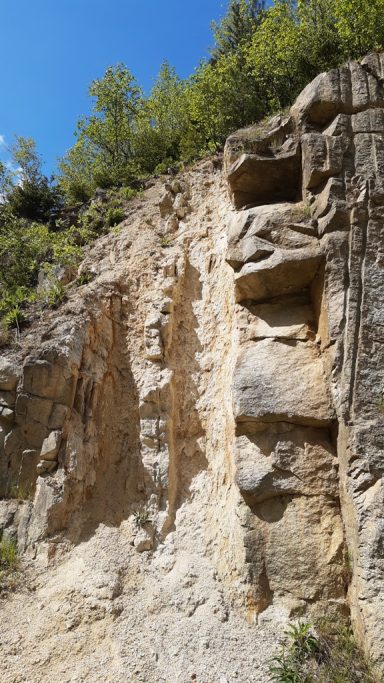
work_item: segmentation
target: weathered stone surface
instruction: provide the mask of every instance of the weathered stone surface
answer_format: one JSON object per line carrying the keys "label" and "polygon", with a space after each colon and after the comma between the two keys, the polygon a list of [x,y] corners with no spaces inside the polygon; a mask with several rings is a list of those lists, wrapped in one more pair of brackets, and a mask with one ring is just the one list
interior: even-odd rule
{"label": "weathered stone surface", "polygon": [[273,250],[278,246],[289,249],[301,248],[308,246],[317,246],[317,239],[316,222],[311,219],[309,207],[301,203],[282,203],[277,205],[265,205],[238,212],[232,215],[228,224],[228,256],[232,249],[242,247],[243,242],[255,238],[267,242],[269,248]]}
{"label": "weathered stone surface", "polygon": [[[318,603],[318,617],[324,616],[324,608],[332,614],[332,606],[342,608],[345,592],[343,570],[343,527],[337,503],[321,496],[313,497],[308,501],[305,496],[272,499],[260,504],[258,514],[270,522],[269,526],[270,532],[266,543],[265,560],[270,589],[273,593],[275,602],[283,606],[286,601],[289,610],[291,597],[301,600]],[[290,540],[289,553],[280,552],[286,544],[287,536]]]}
{"label": "weathered stone surface", "polygon": [[0,357],[0,391],[14,391],[18,383],[20,374],[20,369],[15,362],[5,357]]}
{"label": "weathered stone surface", "polygon": [[45,438],[41,448],[40,457],[42,461],[56,461],[61,443],[62,435],[60,431],[56,430],[51,432],[50,432],[49,436]]}
{"label": "weathered stone surface", "polygon": [[300,174],[299,146],[293,142],[292,145],[286,145],[286,149],[282,149],[277,153],[263,156],[259,155],[244,154],[228,169],[228,179],[235,207],[239,209],[249,204],[253,205],[275,203],[282,201],[296,201],[301,193],[299,188]]}
{"label": "weathered stone surface", "polygon": [[171,214],[173,213],[173,198],[171,193],[169,192],[165,192],[163,196],[161,198],[159,204],[160,214],[162,218],[166,218]]}
{"label": "weathered stone surface", "polygon": [[252,300],[256,301],[299,292],[310,285],[314,279],[321,263],[321,255],[319,249],[309,248],[290,250],[276,249],[272,255],[256,263],[246,263],[238,272],[235,277],[236,287],[236,301]]}
{"label": "weathered stone surface", "polygon": [[37,472],[39,475],[52,472],[57,467],[57,463],[56,460],[52,460],[50,459],[48,460],[40,459],[37,465]]}
{"label": "weathered stone surface", "polygon": [[[266,239],[266,235],[252,227],[256,220],[243,210],[230,222],[228,261],[235,271],[238,322],[242,344],[233,376],[233,391],[238,440],[236,456],[238,484],[253,514],[267,523],[255,522],[248,549],[258,577],[257,604],[265,606],[260,596],[273,594],[273,601],[286,601],[285,593],[290,590],[296,601],[294,609],[302,609],[298,578],[305,599],[319,599],[319,584],[332,588],[327,603],[342,606],[343,599],[341,563],[344,550],[335,488],[333,492],[335,503],[323,514],[328,526],[321,531],[317,542],[323,556],[335,558],[328,564],[309,547],[289,511],[295,507],[315,538],[319,531],[318,512],[325,478],[335,481],[333,445],[327,457],[319,433],[305,426],[309,411],[315,420],[335,420],[336,428],[329,437],[329,443],[337,442],[341,506],[352,573],[347,596],[355,632],[382,668],[384,595],[382,579],[384,525],[382,492],[384,432],[382,394],[384,358],[382,245],[384,218],[384,173],[383,54],[372,54],[362,60],[320,75],[304,89],[291,109],[292,127],[288,132],[293,146],[299,135],[301,141],[304,206],[315,223],[322,259],[312,277],[291,266],[295,259],[294,250],[281,256],[281,238],[276,229],[269,231],[267,239],[275,249],[272,255],[261,255],[257,263],[251,263],[252,238]],[[280,427],[279,421],[300,422],[301,444],[308,443],[310,430],[318,441],[306,460],[316,473],[319,465],[319,487],[303,465],[305,449]],[[307,290],[307,309],[313,309],[308,327],[294,297],[284,296],[294,282]],[[319,583],[308,581],[301,561],[304,556],[307,569],[316,555]],[[237,151],[231,144],[228,151],[232,166],[240,161],[245,144]],[[277,549],[285,533],[297,536],[280,555]],[[280,226],[284,236],[293,232],[286,215]],[[257,165],[253,166],[253,183],[264,182]],[[312,511],[306,504],[306,495],[314,496]],[[281,215],[280,204],[269,209]],[[280,449],[290,457],[279,460]],[[311,244],[296,249],[316,248]],[[260,558],[265,552],[264,569]],[[266,543],[260,541],[265,532]]]}
{"label": "weathered stone surface", "polygon": [[[326,384],[322,362],[318,355],[316,348],[301,342],[283,343],[269,338],[244,348],[241,352],[235,368],[233,390],[235,418],[241,422],[256,422],[283,421],[311,425],[330,424],[335,415],[331,404],[329,391]],[[277,368],[282,368],[281,374],[276,372]]]}
{"label": "weathered stone surface", "polygon": [[226,141],[224,160],[224,170],[227,171],[236,160],[243,154],[264,154],[281,147],[289,136],[294,130],[293,119],[288,115],[278,114],[267,121],[238,130],[231,134]]}
{"label": "weathered stone surface", "polygon": [[237,317],[241,343],[267,338],[282,339],[295,339],[303,341],[314,339],[316,326],[315,313],[308,299],[304,294],[300,296],[289,296],[278,302],[262,304],[249,303],[245,306],[238,305]]}
{"label": "weathered stone surface", "polygon": [[378,78],[373,75],[361,65],[352,61],[348,66],[335,69],[317,76],[303,91],[296,101],[291,110],[291,114],[297,121],[300,126],[304,126],[308,123],[322,125],[327,124],[340,113],[350,114],[366,109],[371,106],[378,107],[383,106],[384,102],[382,91]]}
{"label": "weathered stone surface", "polygon": [[338,499],[338,472],[335,450],[330,441],[330,436],[327,431],[312,428],[304,429],[288,423],[279,423],[272,428],[265,426],[264,430],[255,434],[239,436],[236,441],[236,480],[240,489],[247,499],[252,504],[283,495],[328,495]]}
{"label": "weathered stone surface", "polygon": [[315,188],[328,178],[333,176],[337,176],[342,170],[344,154],[349,144],[349,138],[345,135],[341,135],[333,137],[318,133],[310,133],[302,136],[303,176],[303,186],[304,190]]}
{"label": "weathered stone surface", "polygon": [[42,358],[35,358],[27,359],[24,365],[23,374],[23,382],[22,389],[26,393],[43,398],[50,399],[71,406],[73,402],[75,387],[75,378],[72,373],[67,358],[63,356],[55,349],[49,349]]}

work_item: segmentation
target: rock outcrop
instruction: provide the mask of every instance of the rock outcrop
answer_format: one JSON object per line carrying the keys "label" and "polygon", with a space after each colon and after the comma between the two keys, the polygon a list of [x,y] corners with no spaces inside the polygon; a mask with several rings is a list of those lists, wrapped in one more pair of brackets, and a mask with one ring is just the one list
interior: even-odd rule
{"label": "rock outcrop", "polygon": [[[233,382],[236,421],[239,435],[237,479],[245,499],[259,519],[255,541],[255,554],[260,555],[260,529],[265,528],[266,577],[271,553],[276,566],[276,517],[293,544],[288,556],[300,558],[312,539],[319,552],[311,587],[319,600],[343,602],[343,576],[341,568],[347,552],[350,577],[346,598],[356,632],[375,659],[382,659],[384,598],[383,580],[383,442],[384,432],[382,402],[384,357],[383,340],[383,265],[382,250],[384,207],[384,127],[383,54],[373,54],[363,60],[318,76],[301,94],[287,117],[273,120],[268,131],[260,131],[261,144],[255,146],[257,127],[234,134],[227,143],[227,175],[235,207],[243,207],[243,196],[253,208],[240,211],[230,225],[229,262],[233,268],[243,336]],[[286,183],[286,149],[295,150],[299,139],[301,150],[300,173],[293,172]],[[268,183],[264,157],[268,157],[273,185],[280,172],[280,187],[274,207],[271,192],[259,193]],[[295,566],[300,598],[307,599],[297,559]],[[307,550],[306,573],[316,553]],[[252,190],[249,178],[250,166],[254,169]],[[298,179],[295,194],[291,185],[293,176]],[[289,585],[283,586],[283,594],[294,592]],[[322,523],[328,531],[317,538]],[[282,204],[294,195],[297,203]],[[265,521],[266,501],[270,518]],[[297,521],[290,527],[291,514]]]}
{"label": "rock outcrop", "polygon": [[[238,132],[227,139],[223,173],[213,161],[202,162],[169,184],[159,180],[133,203],[120,232],[100,239],[90,250],[80,269],[93,274],[92,283],[68,289],[68,302],[24,333],[18,349],[5,350],[0,361],[0,522],[2,532],[18,539],[33,594],[16,593],[1,605],[10,626],[4,644],[14,646],[23,627],[22,605],[30,624],[26,651],[35,655],[24,663],[27,680],[104,681],[106,667],[114,681],[267,681],[266,663],[288,618],[351,615],[355,633],[379,667],[383,668],[384,561],[383,448],[383,311],[382,244],[384,213],[384,56],[374,55],[317,77],[301,94],[289,114]],[[71,663],[56,650],[57,637],[77,652]],[[17,657],[9,663],[3,682],[20,680]]]}

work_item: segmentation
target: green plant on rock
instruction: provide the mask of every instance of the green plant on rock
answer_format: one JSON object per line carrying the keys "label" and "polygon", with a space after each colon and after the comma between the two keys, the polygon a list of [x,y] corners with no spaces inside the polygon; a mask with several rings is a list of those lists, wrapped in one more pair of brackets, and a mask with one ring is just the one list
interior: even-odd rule
{"label": "green plant on rock", "polygon": [[32,485],[20,482],[18,484],[17,482],[9,486],[8,497],[19,500],[27,500],[31,499],[32,491]]}
{"label": "green plant on rock", "polygon": [[50,288],[46,291],[45,298],[46,304],[51,308],[58,308],[66,299],[66,291],[64,286],[61,281],[57,280],[51,284]]}
{"label": "green plant on rock", "polygon": [[15,571],[18,566],[18,555],[17,546],[16,542],[12,539],[3,536],[0,542],[0,570],[5,571]]}
{"label": "green plant on rock", "polygon": [[176,238],[177,235],[171,234],[166,234],[161,236],[160,243],[163,248],[165,248],[169,247],[173,243]]}
{"label": "green plant on rock", "polygon": [[338,621],[333,622],[325,618],[314,626],[306,623],[291,624],[285,633],[285,640],[271,662],[270,667],[271,680],[275,683],[340,683],[376,683],[376,679],[371,665],[355,642],[351,628],[347,625]]}
{"label": "green plant on rock", "polygon": [[17,545],[16,541],[7,537],[2,536],[0,542],[0,593],[4,594],[15,589],[18,581],[19,559]]}
{"label": "green plant on rock", "polygon": [[17,333],[20,334],[20,329],[26,318],[25,312],[23,309],[29,298],[29,293],[26,287],[16,287],[15,289],[4,293],[0,306],[0,314],[3,314],[2,322],[6,329],[16,329]]}
{"label": "green plant on rock", "polygon": [[124,210],[120,207],[110,207],[106,213],[106,222],[109,227],[114,227],[121,223],[125,219],[125,214]]}
{"label": "green plant on rock", "polygon": [[143,528],[146,524],[151,522],[150,514],[148,510],[142,509],[138,509],[140,510],[135,510],[133,514],[136,526]]}
{"label": "green plant on rock", "polygon": [[80,273],[76,279],[75,284],[78,286],[82,286],[88,284],[93,280],[94,276],[94,274],[90,271],[85,271],[81,273]]}

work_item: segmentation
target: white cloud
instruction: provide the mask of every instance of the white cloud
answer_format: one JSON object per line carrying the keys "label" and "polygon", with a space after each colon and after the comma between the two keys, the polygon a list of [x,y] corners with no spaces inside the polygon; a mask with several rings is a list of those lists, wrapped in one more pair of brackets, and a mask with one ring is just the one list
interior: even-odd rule
{"label": "white cloud", "polygon": [[5,136],[0,134],[0,146],[5,146],[6,142],[5,144]]}

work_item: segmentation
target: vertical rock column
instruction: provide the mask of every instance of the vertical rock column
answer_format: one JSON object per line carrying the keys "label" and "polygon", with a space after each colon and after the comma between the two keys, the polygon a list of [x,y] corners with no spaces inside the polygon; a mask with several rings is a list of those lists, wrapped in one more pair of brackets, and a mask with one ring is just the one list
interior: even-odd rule
{"label": "vertical rock column", "polygon": [[[264,204],[273,200],[275,185],[279,186],[276,202],[284,198],[287,153],[270,151],[267,167],[263,153],[243,154],[227,173],[236,206],[242,197],[243,167],[245,175],[248,201],[254,188],[254,208],[244,208],[231,219],[229,226],[228,261],[234,270],[240,345],[233,380],[234,413],[237,427],[236,457],[236,480],[248,509],[245,538],[250,589],[248,606],[259,614],[269,607],[276,613],[287,615],[335,613],[345,608],[344,537],[339,505],[338,468],[335,444],[335,415],[326,370],[322,359],[317,300],[321,290],[324,259],[317,235],[317,224],[303,202]],[[300,158],[295,155],[294,177],[301,177]],[[294,137],[282,144],[289,148],[295,149]],[[293,197],[292,187],[288,185],[287,200]],[[301,189],[297,185],[296,196],[300,197]],[[245,130],[241,141],[246,145]]]}

